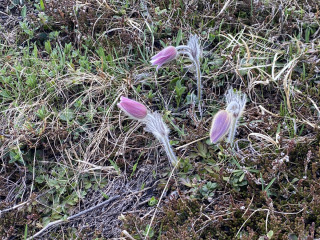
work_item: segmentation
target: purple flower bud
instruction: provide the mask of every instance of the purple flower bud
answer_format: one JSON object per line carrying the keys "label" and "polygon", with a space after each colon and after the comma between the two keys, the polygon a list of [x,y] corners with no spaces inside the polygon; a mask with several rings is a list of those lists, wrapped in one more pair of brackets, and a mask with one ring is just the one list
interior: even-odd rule
{"label": "purple flower bud", "polygon": [[231,117],[230,113],[225,110],[220,110],[214,117],[212,123],[211,129],[210,132],[210,136],[211,142],[215,144],[216,143],[222,139],[228,132],[231,124]]}
{"label": "purple flower bud", "polygon": [[147,108],[142,104],[136,101],[129,99],[125,97],[121,96],[120,101],[121,102],[116,105],[121,109],[130,117],[135,119],[140,120],[144,119],[147,115]]}
{"label": "purple flower bud", "polygon": [[157,68],[157,70],[164,64],[176,58],[177,54],[177,50],[176,48],[172,46],[168,46],[162,50],[157,54],[151,58],[151,61],[150,61],[152,65],[158,65]]}

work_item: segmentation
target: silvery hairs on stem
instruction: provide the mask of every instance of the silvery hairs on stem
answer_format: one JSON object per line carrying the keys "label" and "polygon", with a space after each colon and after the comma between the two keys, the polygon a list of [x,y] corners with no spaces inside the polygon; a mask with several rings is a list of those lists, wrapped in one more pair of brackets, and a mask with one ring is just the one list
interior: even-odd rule
{"label": "silvery hairs on stem", "polygon": [[197,86],[198,96],[198,105],[201,118],[202,116],[201,102],[202,100],[202,89],[201,76],[200,59],[202,55],[202,49],[199,42],[199,37],[196,35],[191,35],[188,41],[187,45],[181,45],[176,47],[178,54],[186,54],[193,63],[195,67],[196,71]]}
{"label": "silvery hairs on stem", "polygon": [[200,59],[202,55],[202,49],[199,42],[199,37],[196,35],[191,35],[188,41],[187,45],[181,45],[176,47],[170,46],[167,47],[162,50],[154,56],[151,59],[151,64],[153,65],[157,65],[157,70],[163,65],[178,57],[178,56],[182,54],[187,55],[192,62],[195,67],[196,71],[197,86],[198,96],[198,100],[200,116],[202,117],[201,103],[202,97],[201,71],[200,66]]}
{"label": "silvery hairs on stem", "polygon": [[170,161],[173,166],[175,166],[178,162],[177,158],[174,153],[170,144],[169,137],[169,129],[165,123],[164,122],[161,114],[157,112],[151,112],[153,113],[148,113],[146,117],[142,122],[145,123],[146,127],[145,126],[145,131],[152,133],[159,141],[163,146]]}
{"label": "silvery hairs on stem", "polygon": [[229,135],[227,141],[233,146],[234,139],[236,131],[238,120],[241,116],[242,115],[245,108],[246,102],[246,94],[245,94],[240,91],[234,91],[231,87],[227,92],[225,96],[226,100],[227,106],[226,110],[231,114],[232,118]]}
{"label": "silvery hairs on stem", "polygon": [[128,116],[145,124],[146,125],[145,130],[153,134],[160,142],[163,146],[170,161],[174,167],[178,162],[176,157],[171,147],[169,139],[169,130],[164,122],[162,117],[160,113],[154,112],[150,113],[147,109],[143,104],[138,102],[122,96],[120,99],[120,103],[117,104],[118,107],[125,112]]}

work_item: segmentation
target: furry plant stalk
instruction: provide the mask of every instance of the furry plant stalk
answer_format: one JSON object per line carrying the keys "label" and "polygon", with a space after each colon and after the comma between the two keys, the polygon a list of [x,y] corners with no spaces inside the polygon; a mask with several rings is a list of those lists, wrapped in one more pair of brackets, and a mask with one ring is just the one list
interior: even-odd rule
{"label": "furry plant stalk", "polygon": [[187,45],[180,45],[176,47],[170,46],[167,47],[162,50],[157,54],[151,58],[151,64],[153,65],[157,65],[157,70],[164,64],[174,59],[180,54],[187,55],[195,67],[197,84],[197,94],[198,106],[201,119],[203,114],[202,109],[202,89],[201,76],[202,78],[200,63],[200,59],[202,54],[202,50],[200,45],[199,43],[199,39],[197,35],[191,35],[188,41]]}
{"label": "furry plant stalk", "polygon": [[231,123],[230,130],[227,141],[233,146],[236,130],[239,118],[241,117],[245,108],[246,102],[246,94],[243,93],[239,91],[234,91],[233,89],[229,89],[226,94],[226,100],[227,106],[226,110],[231,114],[232,118]]}
{"label": "furry plant stalk", "polygon": [[146,107],[142,104],[133,100],[129,99],[125,97],[120,97],[120,103],[118,103],[118,107],[121,109],[130,117],[141,122],[146,125],[145,130],[153,134],[158,140],[162,145],[172,165],[175,166],[178,162],[177,158],[170,144],[169,135],[169,130],[164,122],[162,117],[160,113],[154,112],[149,112]]}
{"label": "furry plant stalk", "polygon": [[246,102],[246,95],[238,91],[234,91],[233,89],[229,89],[225,95],[227,106],[225,110],[221,110],[217,112],[213,119],[209,135],[211,142],[215,144],[224,138],[228,134],[227,142],[233,147],[235,134],[236,132],[238,121],[242,114],[244,110]]}

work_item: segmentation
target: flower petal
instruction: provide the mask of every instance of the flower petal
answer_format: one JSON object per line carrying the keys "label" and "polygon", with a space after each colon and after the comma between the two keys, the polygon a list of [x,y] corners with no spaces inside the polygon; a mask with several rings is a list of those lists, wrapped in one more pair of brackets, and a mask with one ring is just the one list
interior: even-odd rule
{"label": "flower petal", "polygon": [[231,115],[225,110],[220,110],[214,117],[213,119],[211,128],[210,133],[210,138],[212,143],[216,143],[222,139],[228,132],[231,124]]}
{"label": "flower petal", "polygon": [[160,65],[156,68],[162,67],[160,66],[176,58],[177,54],[177,50],[176,48],[172,46],[169,46],[164,49],[151,58],[151,61],[150,61],[152,65]]}
{"label": "flower petal", "polygon": [[142,104],[138,102],[122,96],[120,99],[120,103],[117,104],[117,106],[125,112],[128,116],[138,120],[140,120],[144,119],[147,115],[147,108]]}

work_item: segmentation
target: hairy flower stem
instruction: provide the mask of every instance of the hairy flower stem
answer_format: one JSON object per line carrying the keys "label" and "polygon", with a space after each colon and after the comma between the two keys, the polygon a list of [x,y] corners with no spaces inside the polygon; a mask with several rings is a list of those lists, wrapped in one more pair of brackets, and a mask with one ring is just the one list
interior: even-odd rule
{"label": "hairy flower stem", "polygon": [[196,71],[197,85],[198,108],[199,110],[201,120],[202,118],[202,106],[201,108],[202,95],[201,76],[201,72],[199,59],[193,57],[191,53],[192,51],[192,50],[189,46],[183,45],[181,45],[175,48],[178,50],[178,54],[186,54],[193,63],[195,67]]}
{"label": "hairy flower stem", "polygon": [[196,70],[197,83],[198,99],[198,106],[200,115],[200,119],[202,119],[202,109],[201,105],[202,95],[201,78],[201,73],[199,60],[198,62],[197,60],[194,62]]}
{"label": "hairy flower stem", "polygon": [[170,144],[168,137],[163,137],[161,140],[161,141],[163,145],[167,155],[172,165],[175,166],[178,162],[177,158],[174,153]]}
{"label": "hairy flower stem", "polygon": [[236,130],[237,118],[232,117],[234,118],[232,118],[231,126],[228,138],[228,141],[227,142],[231,144],[232,148],[233,147],[235,134]]}
{"label": "hairy flower stem", "polygon": [[146,124],[145,130],[153,134],[163,146],[165,150],[171,164],[175,167],[178,162],[177,158],[173,151],[169,141],[169,130],[163,120],[162,115],[156,112],[152,112],[154,113],[148,113],[147,117],[142,121],[142,122]]}
{"label": "hairy flower stem", "polygon": [[228,141],[231,145],[233,148],[234,143],[234,139],[237,126],[237,123],[239,119],[243,113],[246,103],[246,94],[243,93],[239,91],[234,91],[231,87],[227,92],[225,96],[226,96],[226,100],[227,106],[226,111],[228,111],[232,116],[231,128],[229,133],[228,140]]}

